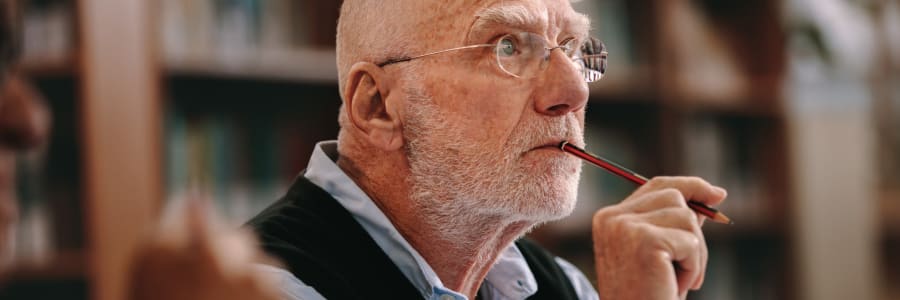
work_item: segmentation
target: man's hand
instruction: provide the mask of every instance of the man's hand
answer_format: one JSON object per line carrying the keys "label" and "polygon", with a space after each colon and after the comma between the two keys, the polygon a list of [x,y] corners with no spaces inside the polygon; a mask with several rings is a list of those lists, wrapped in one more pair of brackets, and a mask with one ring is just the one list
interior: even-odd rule
{"label": "man's hand", "polygon": [[131,299],[139,300],[146,299],[190,300],[197,299],[278,299],[277,289],[273,282],[253,264],[268,260],[260,252],[251,233],[233,229],[217,224],[203,204],[197,201],[190,201],[186,208],[175,212],[174,218],[164,223],[162,229],[155,233],[138,252],[134,265],[131,287]]}
{"label": "man's hand", "polygon": [[619,204],[599,210],[593,217],[593,240],[600,299],[685,299],[689,290],[698,289],[703,284],[708,255],[707,248],[701,228],[705,217],[692,211],[686,204],[686,200],[695,200],[711,206],[721,203],[727,195],[725,190],[696,177],[657,177],[648,182]]}

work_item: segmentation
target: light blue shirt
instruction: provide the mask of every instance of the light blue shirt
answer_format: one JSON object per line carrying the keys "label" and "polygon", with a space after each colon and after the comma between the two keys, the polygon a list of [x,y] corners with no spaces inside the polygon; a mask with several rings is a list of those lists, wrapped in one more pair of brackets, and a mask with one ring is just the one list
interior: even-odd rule
{"label": "light blue shirt", "polygon": [[[316,145],[305,174],[306,178],[327,192],[347,209],[399,269],[420,292],[424,299],[437,300],[468,300],[466,296],[446,288],[434,271],[416,250],[404,238],[375,204],[337,165],[337,143],[333,141],[325,141]],[[479,291],[481,298],[488,300],[524,299],[538,292],[535,278],[522,254],[515,245],[511,245],[501,253],[499,259],[489,271]],[[298,300],[317,300],[326,299],[311,287],[305,284],[285,269],[260,264],[260,268],[277,277],[285,299]],[[557,257],[556,261],[564,271],[572,283],[580,299],[599,299],[597,293],[584,275],[570,263]]]}

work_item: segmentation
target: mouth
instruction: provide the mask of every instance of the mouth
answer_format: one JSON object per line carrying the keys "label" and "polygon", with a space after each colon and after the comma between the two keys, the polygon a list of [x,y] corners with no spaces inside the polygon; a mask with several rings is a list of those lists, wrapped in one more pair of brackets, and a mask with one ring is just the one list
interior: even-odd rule
{"label": "mouth", "polygon": [[566,139],[561,138],[557,139],[547,140],[546,142],[532,148],[527,152],[529,152],[539,150],[554,150],[558,151],[563,152],[560,146],[563,141],[566,141],[572,144],[577,144],[570,141],[573,139]]}

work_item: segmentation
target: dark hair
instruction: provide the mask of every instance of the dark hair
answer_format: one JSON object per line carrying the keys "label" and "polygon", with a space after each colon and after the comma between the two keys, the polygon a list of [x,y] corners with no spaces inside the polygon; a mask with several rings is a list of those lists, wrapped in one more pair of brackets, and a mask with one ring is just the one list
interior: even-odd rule
{"label": "dark hair", "polygon": [[17,5],[15,0],[0,0],[0,77],[8,71],[8,69],[19,57],[21,50],[21,43],[20,22],[21,15],[19,12],[19,5]]}

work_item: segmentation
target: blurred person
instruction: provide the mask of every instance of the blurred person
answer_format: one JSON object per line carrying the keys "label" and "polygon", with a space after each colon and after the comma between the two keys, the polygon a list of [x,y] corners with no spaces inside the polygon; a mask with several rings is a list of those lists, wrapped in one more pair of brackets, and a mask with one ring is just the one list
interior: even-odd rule
{"label": "blurred person", "polygon": [[255,238],[250,231],[233,229],[221,223],[212,212],[208,200],[197,200],[203,198],[195,197],[193,199],[174,205],[164,217],[159,227],[139,249],[132,268],[132,276],[129,299],[138,300],[248,299],[271,300],[280,299],[274,277],[254,267],[254,263],[266,263],[274,265],[278,264],[268,258],[256,247]]}
{"label": "blurred person", "polygon": [[18,213],[15,176],[17,154],[34,149],[45,143],[50,125],[49,113],[38,93],[24,80],[18,77],[11,67],[16,62],[20,49],[20,38],[17,23],[16,7],[13,1],[3,0],[0,4],[0,273],[12,264],[15,247],[14,243]]}
{"label": "blurred person", "polygon": [[393,0],[389,1],[345,0],[341,9],[336,47],[342,108],[339,113],[339,139],[316,144],[308,166],[282,198],[247,223],[258,233],[264,250],[284,262],[286,267],[261,266],[282,278],[282,290],[289,299],[602,299],[685,299],[688,291],[702,287],[708,252],[701,228],[704,218],[687,208],[686,198],[717,206],[726,196],[725,190],[693,177],[656,177],[621,202],[596,212],[592,224],[598,291],[577,268],[521,237],[537,225],[567,216],[573,210],[582,162],[557,148],[562,140],[582,147],[588,82],[596,81],[605,69],[605,61],[595,60],[603,45],[589,36],[589,19],[573,10],[568,0],[504,0],[482,1]]}
{"label": "blurred person", "polygon": [[[234,230],[216,222],[201,200],[191,200],[187,208],[176,207],[166,222],[149,236],[138,249],[133,264],[130,299],[263,299],[277,299],[276,289],[266,274],[253,267],[255,262],[272,261],[261,255],[250,232]],[[18,213],[15,185],[15,163],[16,155],[45,144],[49,132],[50,118],[47,108],[39,95],[14,69],[20,50],[19,8],[15,0],[0,0],[0,275],[12,264],[15,229]]]}

